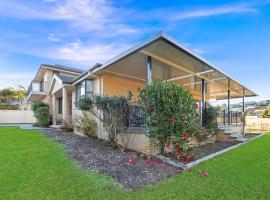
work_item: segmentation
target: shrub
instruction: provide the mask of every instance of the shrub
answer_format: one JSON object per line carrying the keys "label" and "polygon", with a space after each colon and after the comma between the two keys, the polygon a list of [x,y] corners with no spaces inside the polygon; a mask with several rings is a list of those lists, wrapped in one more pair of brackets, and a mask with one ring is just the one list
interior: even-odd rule
{"label": "shrub", "polygon": [[146,116],[146,120],[148,131],[147,136],[154,141],[158,141],[158,144],[160,148],[160,153],[164,155],[165,143],[172,143],[187,147],[188,146],[188,142],[194,133],[196,119],[195,102],[192,97],[192,96],[184,87],[179,85],[175,85],[169,82],[164,81],[160,81],[149,85],[146,85],[145,89],[141,90],[139,96],[139,103],[141,108]]}
{"label": "shrub", "polygon": [[37,124],[42,127],[49,127],[52,123],[52,117],[51,117],[48,104],[45,103],[41,101],[34,101],[31,107],[35,117],[36,117],[37,121]]}
{"label": "shrub", "polygon": [[37,119],[39,126],[44,127],[49,127],[51,123],[52,119],[51,121],[51,116],[49,111],[49,107],[39,107],[37,108],[36,109],[35,116]]}
{"label": "shrub", "polygon": [[84,112],[83,116],[77,117],[74,119],[74,124],[76,129],[86,135],[90,137],[92,137],[96,136],[96,132],[97,124],[95,121],[96,120],[89,119],[85,113]]}
{"label": "shrub", "polygon": [[123,150],[124,147],[118,142],[119,134],[128,130],[132,113],[132,110],[129,103],[128,98],[121,96],[108,96],[98,95],[94,95],[89,97],[84,96],[78,101],[77,105],[80,110],[87,111],[96,117],[102,122],[104,127],[108,134],[108,138],[110,142],[113,147],[119,147]]}
{"label": "shrub", "polygon": [[49,107],[48,104],[45,103],[41,101],[34,101],[31,106],[32,111],[35,113],[36,113],[37,108],[42,107]]}

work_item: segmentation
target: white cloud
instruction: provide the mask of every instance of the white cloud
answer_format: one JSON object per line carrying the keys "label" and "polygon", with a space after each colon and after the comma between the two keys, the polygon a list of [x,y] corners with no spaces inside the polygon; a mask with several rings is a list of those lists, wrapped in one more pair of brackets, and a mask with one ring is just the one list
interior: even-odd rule
{"label": "white cloud", "polygon": [[125,49],[126,49],[127,45],[109,44],[85,44],[83,43],[79,40],[77,40],[54,49],[54,50],[48,52],[47,56],[51,58],[66,60],[74,61],[79,62],[83,62],[88,61],[86,62],[93,63],[100,62],[102,63],[110,59],[111,59],[120,53]]}
{"label": "white cloud", "polygon": [[[106,31],[109,33],[113,32],[115,34],[131,34],[139,32],[134,28],[130,26],[123,22],[124,21],[123,16],[125,12],[124,10],[120,10],[116,8],[107,0],[62,0],[64,1],[56,0],[45,0],[46,4],[43,3],[42,6],[33,6],[24,4],[18,1],[10,0],[12,1],[0,1],[0,12],[2,15],[6,15],[13,18],[25,19],[38,20],[57,20],[68,21],[71,27],[79,30],[90,31]],[[49,5],[48,2],[52,2]]]}
{"label": "white cloud", "polygon": [[35,74],[33,73],[16,73],[12,72],[8,73],[2,73],[1,71],[0,76],[0,89],[6,87],[13,87],[17,88],[19,84],[27,88],[29,85]]}
{"label": "white cloud", "polygon": [[252,13],[257,12],[257,9],[252,7],[250,6],[252,5],[244,5],[240,4],[238,5],[224,6],[216,7],[201,9],[196,9],[188,11],[176,13],[171,18],[171,20],[181,20],[194,18],[205,17],[211,16],[228,14],[239,13]]}
{"label": "white cloud", "polygon": [[53,42],[59,42],[60,40],[61,39],[57,37],[53,34],[49,34],[48,38],[47,36],[48,40],[49,40]]}

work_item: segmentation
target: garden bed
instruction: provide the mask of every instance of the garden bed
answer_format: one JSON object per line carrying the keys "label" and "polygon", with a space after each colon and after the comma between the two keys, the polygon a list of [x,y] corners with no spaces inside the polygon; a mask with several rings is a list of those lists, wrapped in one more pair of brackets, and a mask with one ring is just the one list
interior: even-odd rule
{"label": "garden bed", "polygon": [[[176,156],[175,152],[170,152],[165,154],[165,156],[157,155],[156,157],[169,163],[174,166],[181,167],[185,169],[188,169],[195,166],[204,161],[212,158],[229,150],[242,144],[247,143],[245,142],[241,142],[215,141],[217,142],[204,144],[199,146],[193,147],[193,150],[187,155],[189,156]],[[250,140],[257,138],[261,136],[260,134],[247,134],[249,135],[244,137]]]}
{"label": "garden bed", "polygon": [[54,140],[67,146],[66,152],[71,159],[76,161],[81,167],[88,170],[100,172],[112,177],[122,184],[126,188],[139,188],[149,184],[161,181],[183,171],[182,169],[173,166],[156,158],[150,160],[136,152],[132,151],[122,152],[117,149],[113,149],[106,141],[98,139],[90,138],[74,134],[75,133],[63,133],[54,129],[42,130],[46,135],[54,139]]}

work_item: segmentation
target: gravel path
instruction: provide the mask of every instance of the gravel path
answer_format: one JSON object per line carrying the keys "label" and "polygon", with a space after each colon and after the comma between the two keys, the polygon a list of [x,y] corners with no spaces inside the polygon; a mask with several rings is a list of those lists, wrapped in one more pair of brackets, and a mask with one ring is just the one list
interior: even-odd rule
{"label": "gravel path", "polygon": [[[88,170],[97,171],[112,177],[122,184],[126,188],[140,188],[148,184],[158,182],[176,174],[180,172],[180,169],[154,159],[150,161],[150,167],[147,163],[146,159],[137,157],[136,152],[131,151],[127,152],[122,152],[107,145],[104,140],[97,139],[93,139],[71,133],[63,133],[58,131],[54,129],[50,129],[46,130],[43,130],[43,133],[58,142],[67,145],[67,153],[70,158],[75,161],[83,168]],[[129,161],[130,157],[135,159],[135,164],[130,164]]]}

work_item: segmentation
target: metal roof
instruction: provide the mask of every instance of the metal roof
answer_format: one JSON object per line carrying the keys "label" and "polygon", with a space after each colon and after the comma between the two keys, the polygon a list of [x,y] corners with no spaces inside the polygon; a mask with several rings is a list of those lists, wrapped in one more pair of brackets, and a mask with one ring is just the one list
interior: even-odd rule
{"label": "metal roof", "polygon": [[[200,72],[200,73],[204,73],[204,71],[208,71],[212,70],[217,74],[224,76],[225,78],[239,89],[239,87],[241,87],[245,89],[249,93],[245,96],[256,96],[258,95],[247,87],[237,81],[233,78],[222,71],[205,59],[195,53],[173,38],[162,32],[159,32],[158,34],[134,46],[121,54],[110,60],[101,66],[93,70],[92,73],[97,73],[95,72],[101,71],[126,58],[138,52],[143,52],[146,48],[150,49],[154,51],[154,47],[151,49],[151,45],[157,43],[157,41],[163,41],[170,46],[175,48],[184,53],[192,58],[197,62],[202,64],[206,69],[201,71]],[[195,75],[197,75],[196,71]],[[221,76],[217,77],[218,78]],[[235,97],[237,96],[236,94]]]}

